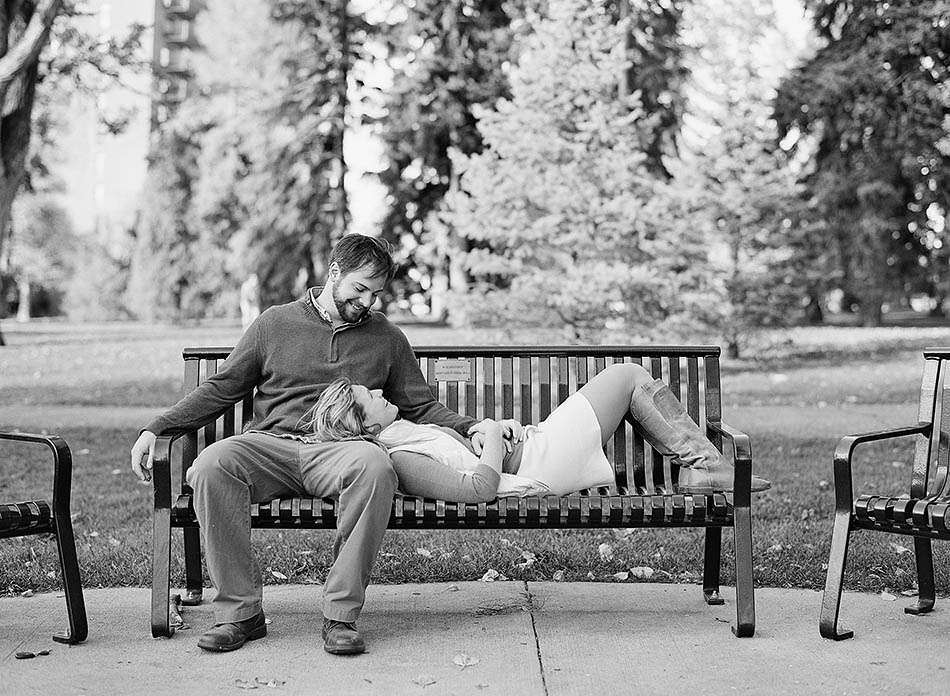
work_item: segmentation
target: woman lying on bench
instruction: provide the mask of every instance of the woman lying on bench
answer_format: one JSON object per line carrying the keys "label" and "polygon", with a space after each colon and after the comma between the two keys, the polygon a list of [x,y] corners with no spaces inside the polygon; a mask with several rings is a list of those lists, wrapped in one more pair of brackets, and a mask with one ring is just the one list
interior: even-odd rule
{"label": "woman lying on bench", "polygon": [[[434,425],[415,424],[398,417],[398,409],[383,398],[380,390],[371,390],[342,378],[331,383],[301,420],[302,427],[321,441],[364,439],[378,443],[389,451],[403,494],[467,503],[486,502],[505,495],[562,495],[582,489],[614,484],[614,471],[602,448],[625,417],[630,420],[649,444],[679,465],[678,492],[703,494],[733,490],[734,471],[665,384],[636,364],[613,364],[597,374],[539,424],[524,426],[513,420],[496,421],[488,419],[478,426],[484,434],[480,452],[454,431]],[[771,486],[767,481],[753,475],[752,491],[763,491]]]}

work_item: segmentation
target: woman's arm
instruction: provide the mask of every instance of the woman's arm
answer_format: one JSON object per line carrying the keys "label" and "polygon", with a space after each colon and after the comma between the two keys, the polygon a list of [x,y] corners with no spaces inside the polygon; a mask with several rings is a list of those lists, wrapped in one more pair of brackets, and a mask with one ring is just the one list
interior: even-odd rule
{"label": "woman's arm", "polygon": [[502,467],[502,463],[507,450],[504,441],[504,428],[502,424],[497,421],[487,419],[478,424],[483,427],[480,431],[484,433],[484,440],[479,458],[479,462],[489,467],[496,472],[500,474]]}
{"label": "woman's arm", "polygon": [[487,502],[496,499],[500,476],[497,470],[480,461],[474,471],[463,472],[441,463],[429,456],[413,452],[397,451],[390,455],[395,470],[399,480],[399,489],[406,494],[428,498],[467,503]]}

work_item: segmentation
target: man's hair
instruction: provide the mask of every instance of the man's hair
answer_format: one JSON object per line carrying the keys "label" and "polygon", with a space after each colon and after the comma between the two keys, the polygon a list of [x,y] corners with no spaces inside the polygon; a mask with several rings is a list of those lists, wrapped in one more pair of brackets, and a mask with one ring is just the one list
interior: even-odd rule
{"label": "man's hair", "polygon": [[356,400],[352,389],[353,384],[348,378],[338,378],[329,384],[323,391],[315,404],[298,420],[298,429],[311,433],[323,442],[357,440],[364,440],[376,442],[375,435],[365,424],[365,415],[362,407]]}
{"label": "man's hair", "polygon": [[372,269],[372,277],[384,276],[387,283],[391,280],[396,271],[396,266],[392,256],[391,246],[387,241],[361,234],[347,234],[340,239],[331,252],[330,263],[337,263],[340,269],[341,276],[368,266]]}

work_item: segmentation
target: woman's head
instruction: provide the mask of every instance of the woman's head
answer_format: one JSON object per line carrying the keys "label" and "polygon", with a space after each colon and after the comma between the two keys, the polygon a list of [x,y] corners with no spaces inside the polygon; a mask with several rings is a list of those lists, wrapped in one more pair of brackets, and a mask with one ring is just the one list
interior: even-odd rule
{"label": "woman's head", "polygon": [[324,441],[333,441],[355,439],[372,439],[383,429],[392,423],[398,415],[398,409],[383,398],[380,390],[371,390],[361,385],[354,385],[348,378],[340,378],[330,383],[323,392],[316,403],[301,419],[302,427]]}

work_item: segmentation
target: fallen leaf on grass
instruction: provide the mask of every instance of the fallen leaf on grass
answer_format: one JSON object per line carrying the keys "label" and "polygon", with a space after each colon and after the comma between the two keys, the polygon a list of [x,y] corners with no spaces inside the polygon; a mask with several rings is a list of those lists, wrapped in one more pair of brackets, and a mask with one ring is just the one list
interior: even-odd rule
{"label": "fallen leaf on grass", "polygon": [[284,574],[278,571],[270,570],[270,574],[276,579],[284,581],[288,579],[288,577]]}
{"label": "fallen leaf on grass", "polygon": [[598,547],[598,552],[600,557],[603,562],[610,562],[614,557],[613,551],[611,545],[607,543],[601,543]]}
{"label": "fallen leaf on grass", "polygon": [[264,680],[256,676],[253,683],[270,688],[277,688],[284,685],[287,682],[275,679]]}
{"label": "fallen leaf on grass", "polygon": [[463,669],[467,667],[475,665],[479,663],[479,658],[472,657],[464,653],[457,653],[453,659],[453,663]]}
{"label": "fallen leaf on grass", "polygon": [[621,571],[614,574],[610,576],[616,580],[621,581],[625,581],[629,579],[629,572],[625,571]]}
{"label": "fallen leaf on grass", "polygon": [[648,579],[652,577],[655,572],[653,568],[649,567],[635,567],[630,569],[631,574],[635,577],[641,579]]}
{"label": "fallen leaf on grass", "polygon": [[522,570],[526,570],[532,567],[536,561],[536,556],[533,552],[527,551],[523,551],[522,554],[524,561],[520,563],[516,564],[518,568]]}
{"label": "fallen leaf on grass", "polygon": [[914,597],[919,595],[918,591],[913,589],[909,589],[907,590],[901,591],[900,595],[907,597]]}
{"label": "fallen leaf on grass", "polygon": [[563,582],[565,577],[565,570],[558,570],[553,573],[552,580],[556,582]]}
{"label": "fallen leaf on grass", "polygon": [[901,554],[907,553],[911,550],[908,548],[893,542],[889,543],[890,548],[900,555]]}
{"label": "fallen leaf on grass", "polygon": [[21,593],[20,592],[20,596],[26,598],[33,597],[35,593],[32,589],[28,589]]}
{"label": "fallen leaf on grass", "polygon": [[432,558],[432,552],[425,548],[420,547],[415,549],[415,553],[425,558]]}
{"label": "fallen leaf on grass", "polygon": [[488,569],[479,581],[486,582],[503,581],[508,579],[506,576],[494,569]]}
{"label": "fallen leaf on grass", "polygon": [[235,686],[241,689],[248,690],[257,689],[258,685],[251,682],[240,679],[235,679]]}
{"label": "fallen leaf on grass", "polygon": [[880,598],[885,601],[896,601],[896,596],[883,590],[880,594]]}
{"label": "fallen leaf on grass", "polygon": [[431,676],[427,675],[421,675],[412,679],[411,681],[416,684],[420,686],[425,687],[437,683],[435,678]]}

